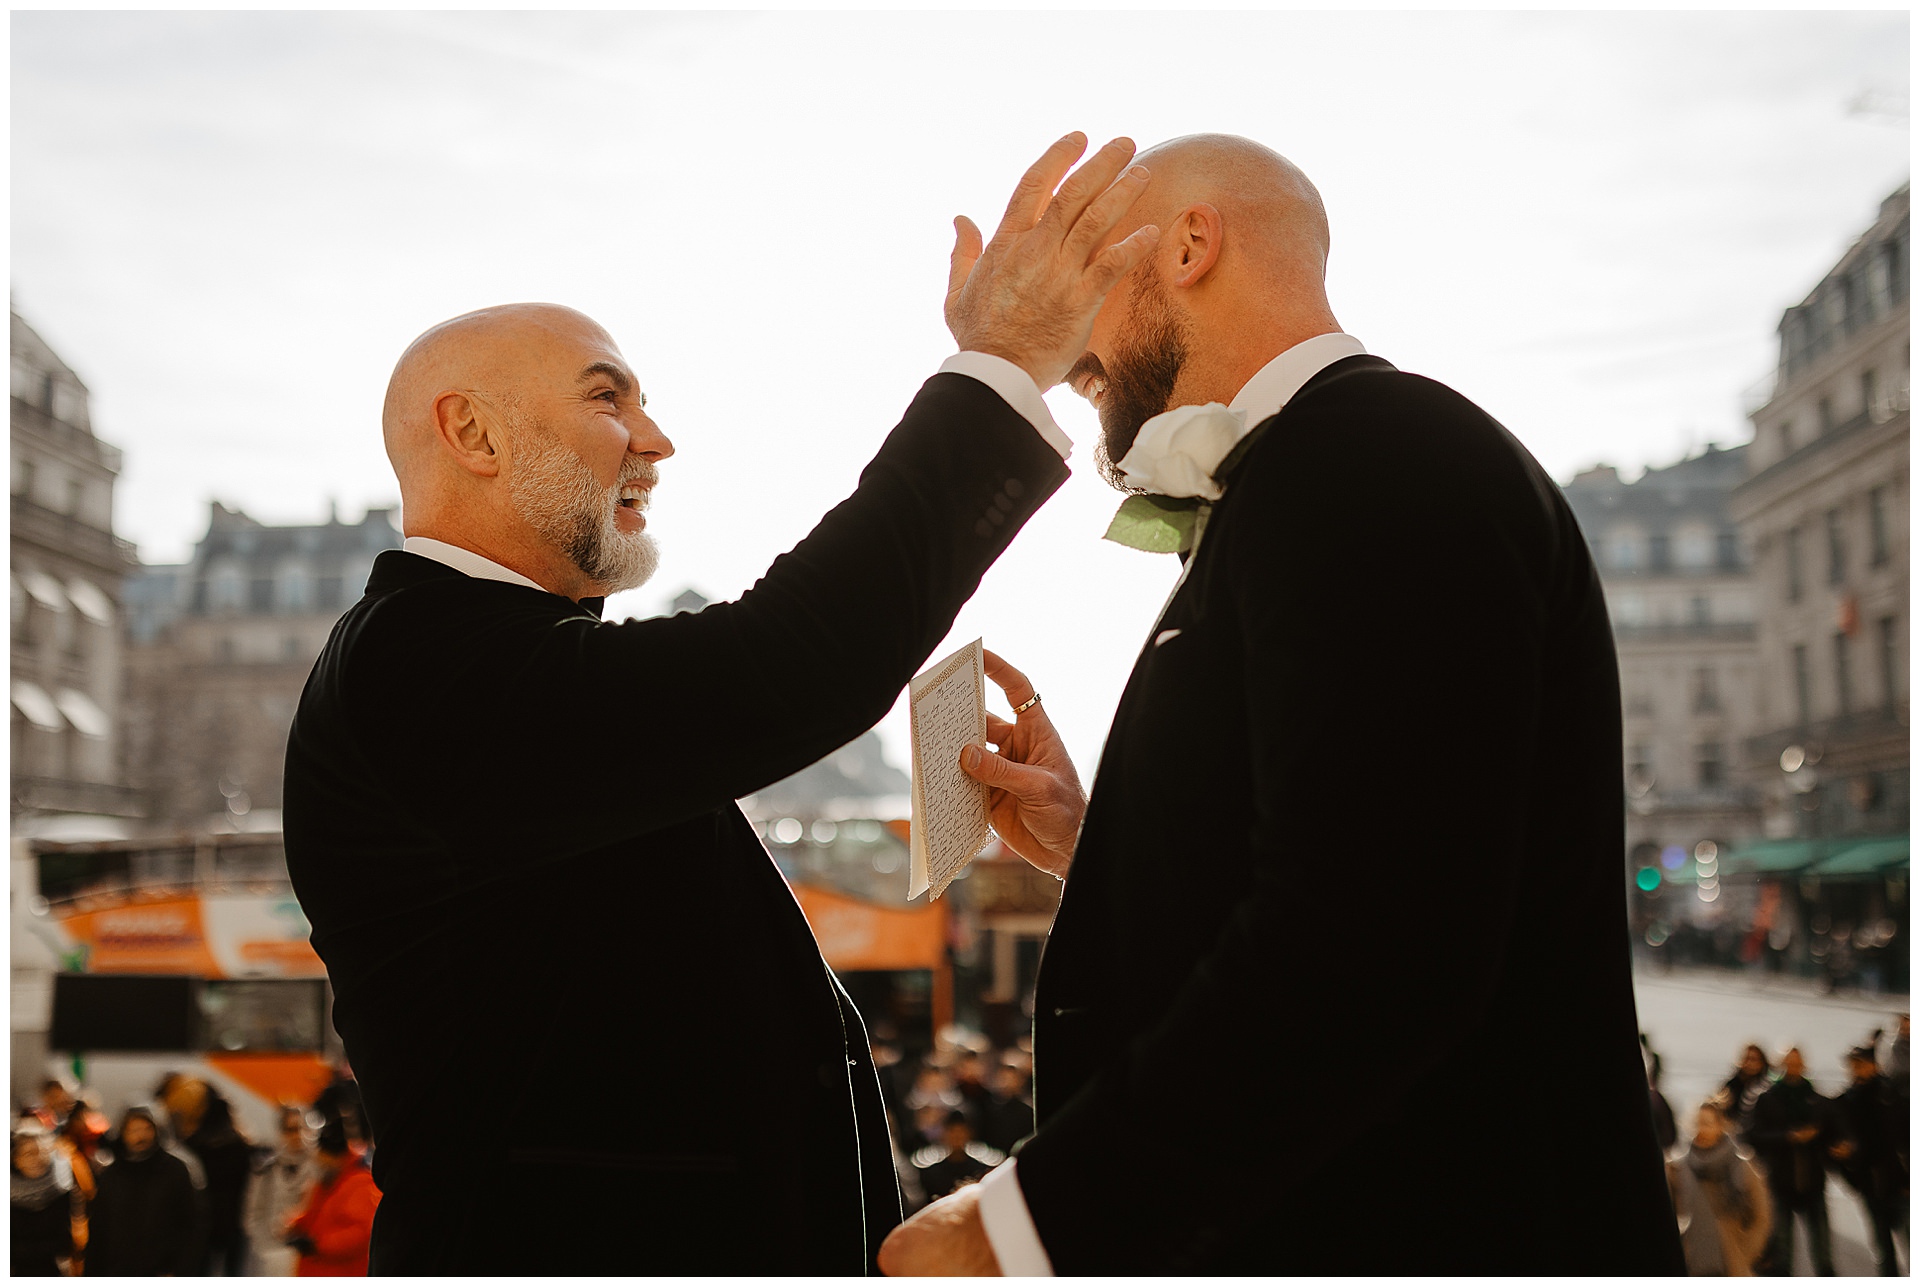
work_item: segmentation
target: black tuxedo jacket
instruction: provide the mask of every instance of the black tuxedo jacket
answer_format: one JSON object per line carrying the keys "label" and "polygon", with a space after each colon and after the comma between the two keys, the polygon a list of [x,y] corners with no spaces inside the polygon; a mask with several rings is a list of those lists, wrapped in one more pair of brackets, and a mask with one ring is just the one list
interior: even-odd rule
{"label": "black tuxedo jacket", "polygon": [[[1585,541],[1553,481],[1501,426],[1453,391],[1368,356],[1333,363],[1256,432],[1135,669],[1116,712],[1037,987],[1035,1046],[1038,1130],[1019,1153],[1017,1176],[1043,1242],[1059,1273],[1685,1273],[1650,1117],[1628,968],[1617,666],[1601,590]],[[1586,1089],[1576,1117],[1544,1089],[1570,1075]]]}
{"label": "black tuxedo jacket", "polygon": [[984,572],[1067,471],[1033,427],[978,381],[946,373],[928,382],[847,498],[738,601],[671,618],[606,624],[590,608],[534,589],[475,578],[403,551],[379,556],[365,596],[337,625],[310,678],[290,736],[284,804],[288,865],[336,993],[335,1016],[377,1137],[373,1171],[385,1195],[373,1234],[375,1273],[862,1273],[900,1212],[883,1108],[860,1017],[829,971],[790,890],[734,801],[809,764],[874,725],[943,635]]}

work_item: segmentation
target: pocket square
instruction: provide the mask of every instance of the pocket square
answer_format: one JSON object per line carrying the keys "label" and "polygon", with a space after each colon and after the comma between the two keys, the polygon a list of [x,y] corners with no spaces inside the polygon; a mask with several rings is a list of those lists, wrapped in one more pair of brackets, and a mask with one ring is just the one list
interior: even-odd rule
{"label": "pocket square", "polygon": [[1157,647],[1180,635],[1182,630],[1177,628],[1162,631],[1154,639],[1154,646]]}

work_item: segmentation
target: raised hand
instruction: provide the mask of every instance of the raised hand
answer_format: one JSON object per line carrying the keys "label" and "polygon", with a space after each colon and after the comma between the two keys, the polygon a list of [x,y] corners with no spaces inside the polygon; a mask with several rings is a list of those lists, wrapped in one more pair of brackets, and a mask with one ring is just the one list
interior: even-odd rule
{"label": "raised hand", "polygon": [[[1000,749],[998,754],[971,746],[962,751],[961,770],[989,787],[989,822],[1004,844],[1037,868],[1064,879],[1070,866],[1087,802],[1077,772],[1043,706],[1036,703],[1017,713],[1012,723],[989,713],[987,741]],[[985,675],[1003,690],[1011,706],[1018,708],[1036,693],[1025,675],[991,651],[984,651]]]}
{"label": "raised hand", "polygon": [[1131,140],[1119,137],[1106,145],[1062,183],[1062,178],[1087,145],[1085,135],[1075,131],[1057,142],[1025,173],[992,240],[983,244],[979,228],[966,216],[958,216],[944,316],[961,349],[991,353],[1023,367],[1043,390],[1057,384],[1085,351],[1097,311],[1112,288],[1151,252],[1159,237],[1158,227],[1144,226],[1112,245],[1099,248],[1148,184],[1148,170],[1128,164],[1136,150]]}

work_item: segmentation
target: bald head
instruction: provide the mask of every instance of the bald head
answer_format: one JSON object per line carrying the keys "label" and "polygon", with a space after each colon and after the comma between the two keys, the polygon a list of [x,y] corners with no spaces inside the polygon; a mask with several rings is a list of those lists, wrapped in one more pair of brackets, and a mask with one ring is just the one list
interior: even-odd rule
{"label": "bald head", "polygon": [[1141,154],[1137,160],[1151,170],[1151,183],[1130,217],[1134,227],[1153,222],[1167,230],[1181,212],[1199,203],[1217,209],[1226,228],[1222,270],[1276,281],[1324,280],[1330,238],[1325,208],[1318,191],[1303,172],[1280,154],[1252,140],[1225,134],[1195,134],[1164,142]]}
{"label": "bald head", "polygon": [[638,380],[609,334],[589,317],[560,305],[527,303],[492,307],[455,317],[424,332],[403,353],[390,377],[382,417],[385,446],[400,484],[406,535],[430,537],[479,554],[569,598],[608,593],[642,583],[657,558],[643,515],[659,461],[672,454],[672,445],[647,413]]}
{"label": "bald head", "polygon": [[446,392],[478,393],[508,407],[519,403],[531,385],[547,374],[556,351],[584,343],[615,350],[612,340],[596,322],[575,310],[556,304],[514,303],[477,310],[440,323],[417,337],[402,354],[390,378],[382,414],[384,444],[405,496],[410,484],[424,484],[433,462],[437,437],[435,402]]}
{"label": "bald head", "polygon": [[1068,374],[1068,382],[1096,405],[1103,426],[1099,463],[1110,482],[1124,487],[1118,466],[1145,420],[1175,405],[1231,401],[1247,380],[1275,356],[1308,338],[1341,330],[1327,302],[1325,284],[1330,231],[1319,192],[1298,168],[1270,148],[1237,136],[1201,133],[1164,142],[1137,157],[1152,175],[1145,191],[1108,239],[1113,242],[1150,223],[1161,229],[1154,251],[1106,301],[1096,320],[1087,351]]}

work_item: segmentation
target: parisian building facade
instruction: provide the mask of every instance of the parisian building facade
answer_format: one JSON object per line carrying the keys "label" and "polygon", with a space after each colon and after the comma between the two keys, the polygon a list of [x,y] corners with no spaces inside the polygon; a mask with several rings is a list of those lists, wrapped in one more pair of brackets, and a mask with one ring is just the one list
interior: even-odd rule
{"label": "parisian building facade", "polygon": [[122,584],[137,564],[133,545],[113,535],[114,488],[122,453],[93,435],[87,386],[18,313],[10,310],[11,401],[10,660],[11,823],[14,834],[81,836],[90,825],[102,838],[144,814],[144,801],[124,780],[123,669]]}
{"label": "parisian building facade", "polygon": [[1909,795],[1909,189],[1904,186],[1884,201],[1878,217],[1810,294],[1781,318],[1779,360],[1771,395],[1754,412],[1749,475],[1732,494],[1732,511],[1753,554],[1759,611],[1757,721],[1745,751],[1747,772],[1764,797],[1769,836],[1832,838],[1906,833]]}
{"label": "parisian building facade", "polygon": [[1563,490],[1593,548],[1614,629],[1621,681],[1629,857],[1636,868],[1693,853],[1704,844],[1719,847],[1754,836],[1761,826],[1757,795],[1737,771],[1742,743],[1755,732],[1756,622],[1751,568],[1728,507],[1729,495],[1745,475],[1747,447],[1721,449],[1711,443],[1703,453],[1624,483],[1608,465],[1582,472]]}
{"label": "parisian building facade", "polygon": [[191,829],[278,830],[285,744],[299,696],[335,621],[362,594],[376,555],[402,545],[392,508],[369,508],[358,522],[342,522],[336,513],[323,525],[269,526],[216,501],[211,504],[208,529],[186,565],[142,567],[127,585],[129,656],[127,715],[129,759],[137,783],[150,795],[155,823]]}

